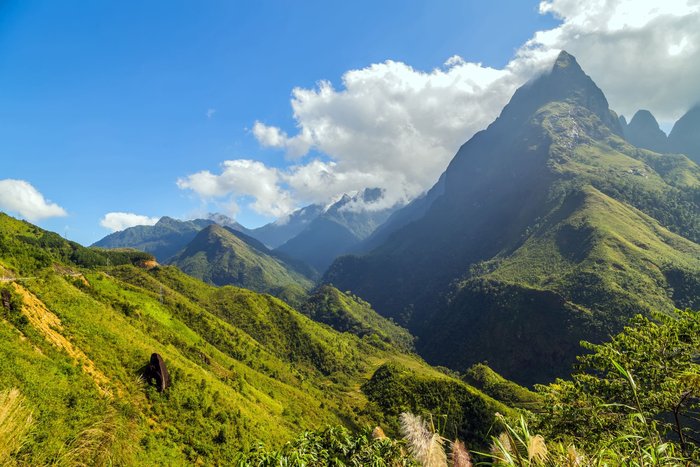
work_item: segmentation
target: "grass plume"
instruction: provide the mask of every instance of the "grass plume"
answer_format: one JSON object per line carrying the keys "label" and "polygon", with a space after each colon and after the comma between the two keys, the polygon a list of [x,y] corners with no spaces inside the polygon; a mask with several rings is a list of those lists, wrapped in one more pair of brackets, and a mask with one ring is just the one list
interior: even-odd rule
{"label": "grass plume", "polygon": [[451,449],[450,459],[452,467],[473,467],[472,459],[463,442],[459,440],[454,440],[456,441],[452,442]]}
{"label": "grass plume", "polygon": [[400,415],[400,428],[403,436],[407,443],[409,451],[423,467],[447,467],[447,459],[443,445],[444,441],[441,436],[428,426],[428,423],[419,416],[405,412]]}

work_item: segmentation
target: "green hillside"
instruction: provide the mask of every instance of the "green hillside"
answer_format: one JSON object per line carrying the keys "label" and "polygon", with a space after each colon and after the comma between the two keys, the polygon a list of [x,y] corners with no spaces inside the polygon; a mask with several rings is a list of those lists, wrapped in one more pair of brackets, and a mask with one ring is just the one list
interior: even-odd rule
{"label": "green hillside", "polygon": [[529,385],[569,374],[582,339],[599,342],[618,332],[633,314],[654,311],[672,312],[676,307],[697,307],[700,285],[700,168],[683,155],[662,155],[634,147],[622,138],[620,125],[603,94],[569,54],[561,53],[551,72],[520,88],[497,120],[462,146],[444,174],[444,191],[418,219],[385,236],[386,240],[366,255],[339,258],[326,274],[325,281],[364,297],[381,314],[395,319],[417,336],[417,350],[427,361],[462,371],[483,360],[506,377]]}
{"label": "green hillside", "polygon": [[171,259],[170,263],[176,266],[184,272],[205,282],[216,285],[233,285],[277,296],[293,304],[299,304],[313,284],[310,279],[298,272],[289,264],[277,257],[259,242],[245,235],[214,224],[201,230],[186,247]]}
{"label": "green hillside", "polygon": [[366,338],[372,342],[386,344],[405,351],[413,350],[413,338],[408,331],[376,313],[367,302],[356,296],[344,293],[329,285],[322,285],[315,291],[299,309],[303,313],[315,321],[327,324],[339,332],[347,332]]}
{"label": "green hillside", "polygon": [[160,262],[166,262],[192,240],[198,232],[215,221],[207,219],[201,219],[182,221],[167,217],[163,217],[154,225],[142,225],[131,227],[121,231],[110,234],[93,244],[93,246],[103,248],[131,248],[150,253]]}
{"label": "green hillside", "polygon": [[[380,365],[392,362],[409,369],[416,377],[453,380],[419,360],[382,342],[378,343],[316,323],[274,297],[239,288],[209,286],[171,267],[154,266],[153,258],[141,252],[90,250],[22,221],[0,214],[0,356],[0,394],[17,388],[23,408],[32,415],[29,429],[21,432],[21,441],[12,452],[12,463],[23,465],[73,465],[88,458],[97,465],[154,465],[231,464],[239,453],[261,441],[276,447],[302,430],[340,424],[353,430],[378,424],[384,416],[360,389]],[[154,351],[163,357],[172,379],[172,386],[161,394],[138,377]],[[472,389],[480,405],[485,400],[495,410],[490,398]]]}

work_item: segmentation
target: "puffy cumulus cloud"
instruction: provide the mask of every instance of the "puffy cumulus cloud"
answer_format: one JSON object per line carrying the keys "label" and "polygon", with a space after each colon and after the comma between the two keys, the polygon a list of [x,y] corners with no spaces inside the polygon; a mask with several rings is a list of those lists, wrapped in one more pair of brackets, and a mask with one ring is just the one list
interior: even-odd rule
{"label": "puffy cumulus cloud", "polygon": [[[292,135],[269,123],[255,122],[252,132],[262,146],[284,150],[292,165],[284,169],[270,169],[257,162],[254,172],[269,175],[257,181],[262,187],[249,187],[250,182],[231,174],[253,170],[254,161],[227,161],[218,176],[204,171],[181,180],[181,188],[190,188],[204,196],[251,196],[257,212],[275,215],[289,207],[322,200],[340,193],[376,186],[385,189],[385,203],[408,200],[430,187],[439,177],[461,144],[493,120],[518,86],[549,67],[560,50],[564,49],[575,55],[584,69],[606,93],[613,109],[629,116],[639,108],[648,108],[662,121],[676,119],[700,98],[700,0],[599,0],[588,2],[573,0],[545,0],[540,3],[540,13],[555,15],[562,23],[552,29],[538,32],[517,50],[510,62],[503,69],[495,69],[455,56],[448,58],[442,67],[428,71],[417,70],[407,64],[390,60],[345,73],[338,88],[324,80],[312,89],[297,88],[293,90],[291,104],[297,130]],[[326,156],[323,161],[308,153],[320,153]]]}
{"label": "puffy cumulus cloud", "polygon": [[653,1],[615,0],[588,2],[579,2],[572,0],[547,0],[540,3],[540,12],[553,14],[562,20],[562,24],[555,29],[539,32],[521,49],[521,55],[536,60],[551,57],[553,51],[565,49],[574,55],[605,93],[614,109],[629,116],[640,108],[648,108],[661,120],[675,120],[694,104],[700,101],[700,50],[700,0],[675,0]]}
{"label": "puffy cumulus cloud", "polygon": [[27,181],[11,179],[0,180],[0,208],[13,213],[17,213],[21,216],[31,221],[37,221],[46,218],[67,216],[66,211],[60,206],[45,199],[41,193]]}
{"label": "puffy cumulus cloud", "polygon": [[227,196],[231,198],[229,202],[237,207],[235,199],[239,197],[247,197],[253,200],[250,207],[260,214],[276,217],[285,214],[295,207],[290,193],[280,186],[281,174],[278,169],[266,167],[262,162],[244,159],[223,161],[221,174],[214,174],[207,170],[198,172],[179,179],[177,182],[178,188],[191,190],[203,198],[217,198]]}
{"label": "puffy cumulus cloud", "polygon": [[109,212],[100,221],[101,226],[114,232],[123,230],[127,228],[139,225],[153,225],[157,223],[159,219],[158,217],[148,217],[148,216],[125,212]]}
{"label": "puffy cumulus cloud", "polygon": [[[388,195],[398,199],[401,195],[414,196],[435,182],[461,143],[495,117],[515,87],[523,81],[506,70],[496,70],[452,56],[443,67],[427,72],[417,70],[404,63],[389,61],[346,73],[342,79],[342,89],[336,90],[329,82],[323,81],[314,89],[297,88],[293,92],[292,109],[300,130],[293,136],[288,136],[282,130],[257,122],[253,132],[262,145],[286,149],[291,158],[298,158],[313,149],[329,156],[334,163],[319,170],[319,163],[313,160],[309,169],[297,169],[296,179],[317,170],[324,178],[323,189],[330,178],[337,187],[345,186],[349,180],[378,180]],[[308,181],[302,185],[308,189],[320,184]],[[351,189],[360,189],[367,186],[355,186]]]}

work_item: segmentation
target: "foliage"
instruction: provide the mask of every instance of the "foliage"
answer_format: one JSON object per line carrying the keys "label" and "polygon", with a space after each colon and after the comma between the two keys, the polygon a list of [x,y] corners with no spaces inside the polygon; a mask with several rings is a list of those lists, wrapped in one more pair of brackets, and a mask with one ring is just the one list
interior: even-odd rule
{"label": "foliage", "polygon": [[471,385],[497,400],[511,407],[523,408],[532,411],[538,411],[542,403],[540,395],[526,388],[504,378],[489,367],[484,363],[478,363],[469,368],[464,374],[463,379]]}
{"label": "foliage", "polygon": [[259,242],[239,232],[212,224],[199,232],[185,248],[169,260],[170,264],[175,265],[184,272],[207,283],[221,286],[230,285],[247,288],[262,293],[269,293],[285,299],[289,304],[298,305],[303,301],[312,285],[311,281],[295,270],[295,268],[275,255]]}
{"label": "foliage", "polygon": [[450,439],[460,438],[469,444],[479,445],[485,441],[496,420],[495,413],[500,412],[513,413],[507,407],[464,383],[449,377],[419,374],[398,364],[388,363],[377,369],[370,380],[361,387],[369,400],[377,404],[386,416],[386,426],[396,432],[398,427],[400,414],[406,412],[432,417],[442,435]]}
{"label": "foliage", "polygon": [[365,339],[370,343],[384,347],[394,347],[409,352],[413,347],[413,337],[403,328],[377,314],[368,303],[356,296],[344,293],[329,285],[322,285],[313,293],[309,297],[304,304],[300,307],[300,311],[315,321],[327,324],[339,332],[349,332]]}
{"label": "foliage", "polygon": [[325,466],[334,465],[387,467],[412,466],[417,464],[407,456],[402,442],[385,438],[376,438],[366,431],[358,435],[352,435],[347,429],[340,427],[330,427],[320,431],[302,433],[297,439],[286,444],[280,450],[267,450],[263,444],[258,445],[248,453],[240,455],[237,460],[237,464],[242,466],[253,465],[263,467],[267,466],[274,467],[283,465],[296,466]]}
{"label": "foliage", "polygon": [[559,380],[552,384],[538,388],[544,397],[543,412],[538,418],[541,429],[561,437],[579,437],[587,445],[598,444],[612,438],[627,426],[637,423],[635,418],[630,418],[630,411],[656,424],[661,435],[669,439],[674,438],[685,453],[696,455],[698,449],[697,438],[698,422],[697,413],[700,394],[700,365],[695,361],[700,350],[700,313],[679,310],[675,316],[657,315],[653,320],[638,315],[627,328],[610,341],[600,345],[584,344],[590,353],[579,358],[578,370],[569,381]]}

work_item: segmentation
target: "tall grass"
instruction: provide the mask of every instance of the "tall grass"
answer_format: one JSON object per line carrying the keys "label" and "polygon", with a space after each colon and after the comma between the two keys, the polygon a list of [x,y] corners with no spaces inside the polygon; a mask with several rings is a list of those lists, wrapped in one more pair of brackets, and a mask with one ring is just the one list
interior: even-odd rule
{"label": "tall grass", "polygon": [[30,410],[25,406],[23,397],[18,389],[14,388],[0,392],[0,465],[5,465],[9,463],[11,456],[20,449],[26,438],[25,438],[33,423],[33,418]]}
{"label": "tall grass", "polygon": [[447,458],[444,448],[444,439],[424,420],[419,416],[408,413],[402,413],[400,416],[400,426],[401,432],[407,444],[408,450],[423,467],[447,467]]}

